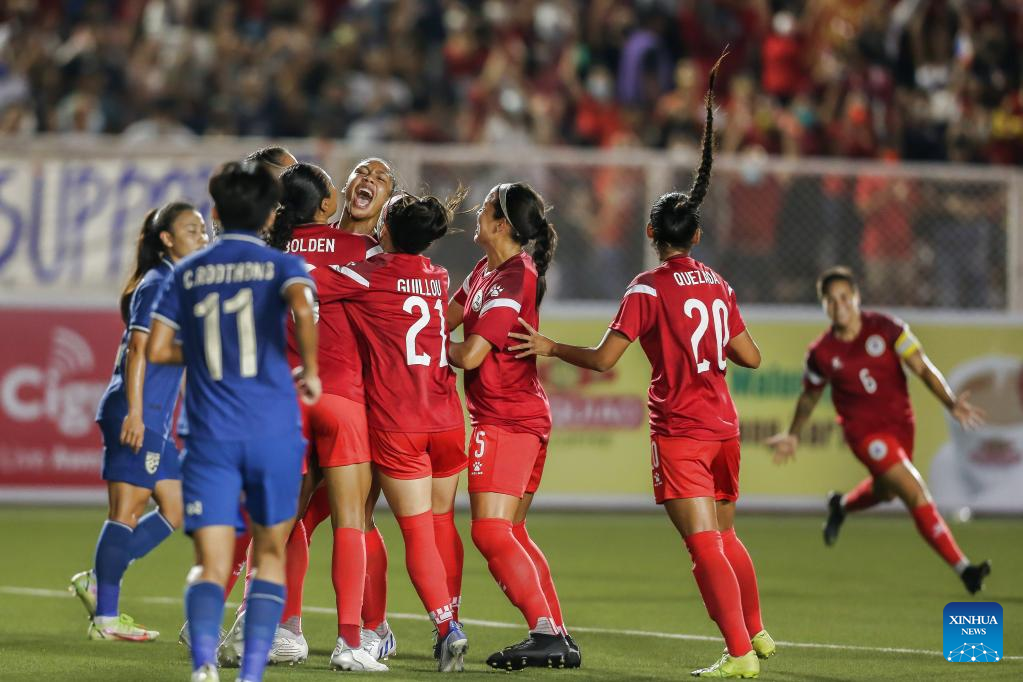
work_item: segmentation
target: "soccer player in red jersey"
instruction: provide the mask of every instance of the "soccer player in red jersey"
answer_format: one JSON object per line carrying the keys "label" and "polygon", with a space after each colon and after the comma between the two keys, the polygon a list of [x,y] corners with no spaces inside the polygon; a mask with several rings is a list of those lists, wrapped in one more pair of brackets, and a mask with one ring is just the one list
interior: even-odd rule
{"label": "soccer player in red jersey", "polygon": [[506,595],[525,616],[530,635],[522,642],[491,655],[486,662],[497,669],[520,669],[527,666],[550,667],[580,667],[579,648],[567,641],[560,607],[547,559],[528,534],[524,520],[542,476],[552,419],[547,397],[537,375],[535,358],[516,359],[507,349],[508,332],[524,328],[517,323],[520,316],[535,328],[539,326],[539,306],[546,289],[545,274],[553,256],[558,236],[546,218],[543,199],[529,186],[521,183],[504,183],[492,189],[477,213],[476,243],[486,252],[450,302],[447,315],[448,331],[464,324],[464,342],[449,345],[450,363],[463,369],[466,400],[473,427],[468,485],[472,510],[472,538]]}
{"label": "soccer player in red jersey", "polygon": [[767,443],[774,449],[776,463],[784,463],[794,456],[802,429],[829,382],[832,400],[850,448],[871,474],[844,496],[833,491],[828,498],[828,517],[824,526],[824,542],[830,546],[835,542],[846,513],[864,510],[882,501],[900,498],[912,514],[920,535],[958,573],[970,594],[978,592],[990,570],[990,563],[971,564],[959,547],[936,507],[925,483],[913,464],[914,420],[904,365],[919,377],[965,429],[982,424],[983,414],[968,401],[968,391],[955,395],[938,369],[930,361],[906,323],[888,315],[861,310],[859,291],[852,271],[842,266],[824,271],[817,283],[818,294],[832,325],[811,344],[807,355],[803,390],[797,402],[795,414],[788,431],[774,436]]}
{"label": "soccer player in red jersey", "polygon": [[[318,354],[323,393],[319,402],[303,409],[311,472],[306,475],[299,508],[304,508],[319,478],[324,480],[330,505],[334,538],[332,568],[338,618],[338,641],[331,663],[344,670],[388,670],[361,647],[361,615],[366,568],[364,534],[366,507],[371,478],[370,460],[363,391],[362,366],[348,320],[340,302],[316,306],[320,340]],[[302,256],[314,281],[323,278],[327,269],[358,262],[381,251],[374,238],[345,232],[326,222],[338,209],[338,192],[328,174],[313,164],[298,163],[285,170],[280,177],[283,191],[281,203],[266,241],[273,247]],[[271,660],[297,662],[308,657],[308,647],[301,632],[302,587],[308,564],[308,544],[304,525],[300,519],[289,541],[288,594],[280,628],[271,651]],[[292,324],[288,329],[288,358],[294,367],[301,365]]]}
{"label": "soccer player in red jersey", "polygon": [[430,196],[397,195],[385,206],[378,229],[384,253],[335,271],[318,292],[321,306],[343,301],[362,356],[371,454],[383,492],[398,521],[406,547],[406,564],[412,581],[438,632],[438,670],[445,672],[462,670],[467,638],[452,614],[447,568],[437,544],[434,517],[452,511],[459,473],[466,467],[463,416],[447,354],[446,310],[449,273],[420,254],[447,232],[454,208],[465,195],[461,192],[447,203]]}
{"label": "soccer player in red jersey", "polygon": [[600,371],[611,369],[632,342],[638,339],[653,368],[649,396],[652,472],[655,496],[683,538],[693,561],[693,573],[709,614],[723,633],[727,649],[715,665],[692,672],[694,676],[718,678],[756,677],[760,670],[759,659],[774,654],[775,644],[762,625],[754,566],[733,528],[740,458],[738,416],[725,379],[727,360],[753,369],[760,365],[760,351],[744,325],[733,290],[715,271],[690,257],[703,235],[697,211],[708,190],[712,160],[712,94],[716,66],[711,70],[701,162],[689,195],[672,191],[655,201],[646,230],[662,261],[659,266],[636,277],[626,291],[618,313],[599,345],[586,348],[557,343],[539,334],[524,320],[528,335],[513,332],[509,335],[525,342],[511,347],[521,357],[536,355],[556,357],[577,366]]}

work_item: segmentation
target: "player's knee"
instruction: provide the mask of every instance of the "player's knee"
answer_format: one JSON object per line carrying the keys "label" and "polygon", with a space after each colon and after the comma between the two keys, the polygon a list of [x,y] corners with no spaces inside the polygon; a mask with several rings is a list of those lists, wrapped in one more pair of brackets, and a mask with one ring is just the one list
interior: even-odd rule
{"label": "player's knee", "polygon": [[159,508],[159,512],[164,519],[172,526],[174,530],[181,528],[183,521],[183,508],[179,505],[161,505]]}
{"label": "player's knee", "polygon": [[217,565],[206,564],[201,566],[201,572],[199,575],[198,580],[205,582],[212,582],[221,585],[226,585],[231,568]]}
{"label": "player's knee", "polygon": [[499,552],[508,540],[516,542],[511,533],[511,523],[502,519],[486,518],[473,520],[471,524],[471,537],[474,544],[485,557]]}

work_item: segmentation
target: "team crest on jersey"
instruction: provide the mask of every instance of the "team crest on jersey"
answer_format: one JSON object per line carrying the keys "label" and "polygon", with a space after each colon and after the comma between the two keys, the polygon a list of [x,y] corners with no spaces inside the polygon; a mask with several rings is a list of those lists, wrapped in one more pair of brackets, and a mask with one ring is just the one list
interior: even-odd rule
{"label": "team crest on jersey", "polygon": [[473,311],[478,313],[482,307],[483,295],[483,291],[477,291],[477,293],[475,294],[471,303],[471,307]]}
{"label": "team crest on jersey", "polygon": [[884,459],[888,453],[888,445],[882,440],[878,439],[870,442],[867,448],[868,455],[875,461],[880,461]]}
{"label": "team crest on jersey", "polygon": [[144,464],[146,472],[151,475],[156,473],[160,461],[161,453],[150,451],[145,454]]}
{"label": "team crest on jersey", "polygon": [[866,341],[865,347],[868,354],[873,357],[879,357],[884,354],[886,346],[884,339],[879,335],[875,334],[868,337]]}
{"label": "team crest on jersey", "polygon": [[833,370],[839,370],[843,368],[843,364],[838,356],[833,357],[831,362]]}
{"label": "team crest on jersey", "polygon": [[495,285],[491,287],[486,296],[493,298],[497,298],[503,291],[503,287],[499,284],[495,284]]}

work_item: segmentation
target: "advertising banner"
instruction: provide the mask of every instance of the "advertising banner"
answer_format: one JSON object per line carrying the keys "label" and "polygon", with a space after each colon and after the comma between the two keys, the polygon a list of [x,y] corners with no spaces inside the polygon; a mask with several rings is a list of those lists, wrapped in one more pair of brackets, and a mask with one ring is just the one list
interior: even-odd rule
{"label": "advertising banner", "polygon": [[[122,325],[114,310],[0,308],[0,437],[0,496],[26,499],[42,485],[59,495],[87,488],[100,495],[101,441],[93,420],[97,403],[108,380]],[[970,390],[973,401],[988,413],[988,424],[968,434],[958,427],[915,376],[909,380],[917,422],[915,463],[930,484],[938,503],[945,508],[969,507],[983,511],[1023,511],[1023,391],[1023,328],[1001,324],[920,318],[908,320],[931,358],[958,391]],[[539,501],[546,497],[652,505],[646,397],[651,369],[637,342],[614,368],[602,375],[543,358],[538,365],[552,406],[554,426]],[[775,466],[763,441],[788,425],[801,385],[805,347],[825,327],[823,318],[769,322],[754,313],[748,327],[760,345],[765,361],[756,372],[729,366],[729,384],[741,417],[743,454],[740,486],[745,500],[780,508],[818,502],[829,489],[846,490],[867,475],[846,446],[826,392],[803,435],[794,463]],[[566,343],[598,343],[611,316],[576,319],[552,309],[545,317],[542,331]]]}
{"label": "advertising banner", "polygon": [[101,491],[100,469],[102,452],[100,434],[94,422],[98,402],[109,380],[123,324],[114,310],[33,310],[25,308],[0,308],[0,435],[0,488],[7,499],[31,500],[33,490],[44,489],[43,497],[50,499],[81,493],[82,489]]}
{"label": "advertising banner", "polygon": [[[930,359],[944,372],[956,390],[970,390],[973,401],[988,413],[988,424],[968,434],[955,423],[917,377],[908,379],[917,420],[915,462],[941,506],[994,511],[1023,511],[1023,419],[1023,327],[953,318],[942,320],[907,317]],[[741,418],[743,456],[740,482],[743,496],[761,501],[821,500],[828,489],[846,490],[866,476],[866,471],[847,449],[826,391],[804,433],[794,462],[776,467],[762,441],[788,426],[801,388],[805,348],[825,327],[824,317],[802,321],[766,321],[767,316],[751,316],[748,327],[762,349],[763,365],[755,371],[729,366],[727,379]],[[650,367],[636,342],[612,371],[600,375],[543,358],[541,368],[554,412],[554,427],[542,491],[607,496],[651,493],[649,440],[645,407]],[[610,319],[564,321],[547,314],[542,330],[560,341],[590,345],[599,342]]]}

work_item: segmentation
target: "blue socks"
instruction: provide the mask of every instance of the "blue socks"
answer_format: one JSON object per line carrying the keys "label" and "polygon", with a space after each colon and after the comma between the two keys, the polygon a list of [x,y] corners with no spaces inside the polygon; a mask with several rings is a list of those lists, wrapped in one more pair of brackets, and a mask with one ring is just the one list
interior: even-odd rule
{"label": "blue socks", "polygon": [[284,608],[285,586],[258,579],[252,580],[247,600],[246,618],[244,632],[245,646],[239,680],[253,681],[261,680],[271,645]]}
{"label": "blue socks", "polygon": [[[223,586],[207,581],[198,581],[187,587],[185,595],[185,615],[188,621],[191,641],[191,653],[194,671],[205,664],[216,665],[219,640],[219,632],[223,616],[225,597]],[[269,645],[263,653],[264,664],[269,650]],[[246,654],[249,647],[246,641]]]}
{"label": "blue socks", "polygon": [[118,605],[121,580],[132,558],[130,547],[134,531],[128,526],[116,521],[107,520],[100,531],[94,557],[94,570],[97,582],[97,606],[96,615],[100,617],[115,617],[119,615]]}
{"label": "blue socks", "polygon": [[160,513],[158,508],[142,517],[135,528],[132,538],[130,548],[131,559],[134,560],[142,558],[173,533],[174,527]]}

